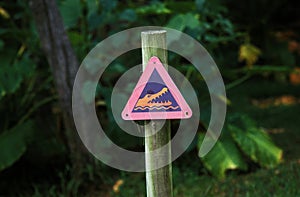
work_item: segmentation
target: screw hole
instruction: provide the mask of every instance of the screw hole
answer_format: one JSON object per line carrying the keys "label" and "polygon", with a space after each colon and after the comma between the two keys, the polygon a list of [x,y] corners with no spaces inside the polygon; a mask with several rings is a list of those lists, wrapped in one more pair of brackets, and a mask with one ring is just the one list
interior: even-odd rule
{"label": "screw hole", "polygon": [[126,117],[128,117],[128,114],[126,114]]}
{"label": "screw hole", "polygon": [[156,64],[156,62],[153,62],[153,64]]}
{"label": "screw hole", "polygon": [[190,113],[186,112],[185,114],[188,115]]}

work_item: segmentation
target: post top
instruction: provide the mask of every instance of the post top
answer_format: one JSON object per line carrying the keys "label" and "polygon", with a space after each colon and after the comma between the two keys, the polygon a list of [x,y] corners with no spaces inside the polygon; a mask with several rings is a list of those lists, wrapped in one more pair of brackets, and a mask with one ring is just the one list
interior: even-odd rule
{"label": "post top", "polygon": [[140,33],[145,35],[148,34],[148,35],[151,34],[164,34],[168,31],[164,30],[150,30],[148,31],[144,31]]}

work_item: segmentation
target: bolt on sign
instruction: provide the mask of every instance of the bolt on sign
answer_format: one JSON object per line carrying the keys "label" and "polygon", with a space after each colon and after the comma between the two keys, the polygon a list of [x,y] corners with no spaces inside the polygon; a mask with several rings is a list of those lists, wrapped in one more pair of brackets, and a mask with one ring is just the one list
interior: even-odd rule
{"label": "bolt on sign", "polygon": [[121,114],[124,120],[141,120],[164,119],[186,119],[192,117],[192,111],[166,70],[163,65],[160,61],[158,57],[153,56],[150,59],[146,67],[132,93],[126,105]]}

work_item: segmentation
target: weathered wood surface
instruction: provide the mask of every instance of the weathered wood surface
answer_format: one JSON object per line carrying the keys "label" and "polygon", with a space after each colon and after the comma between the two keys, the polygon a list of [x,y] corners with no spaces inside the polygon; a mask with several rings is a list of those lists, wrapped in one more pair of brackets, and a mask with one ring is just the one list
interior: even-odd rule
{"label": "weathered wood surface", "polygon": [[[145,138],[146,165],[146,179],[147,197],[173,197],[172,178],[171,151],[171,146],[168,146],[168,151],[161,154],[156,157],[152,154],[146,154],[168,143],[171,139],[170,121],[168,120],[166,121],[164,126],[159,132],[155,133],[156,129],[162,122],[164,120],[152,120],[149,124],[145,124],[144,129],[145,134],[149,135],[147,134],[156,133],[155,134]],[[142,43],[143,71],[144,70],[149,60],[152,56],[157,56],[167,69],[167,61],[166,38],[166,31],[161,30],[159,31],[147,31],[141,33]],[[160,162],[160,160],[167,160],[170,164],[162,168],[155,170],[149,171],[150,168]]]}

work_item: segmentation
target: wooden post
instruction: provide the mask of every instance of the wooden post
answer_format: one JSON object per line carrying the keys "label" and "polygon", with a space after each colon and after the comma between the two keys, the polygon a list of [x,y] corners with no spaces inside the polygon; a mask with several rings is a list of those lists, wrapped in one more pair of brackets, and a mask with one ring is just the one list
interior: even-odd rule
{"label": "wooden post", "polygon": [[[170,121],[166,120],[164,127],[159,131],[155,133],[156,128],[161,124],[162,120],[152,120],[150,124],[145,124],[144,131],[146,135],[156,133],[155,134],[145,138],[145,152],[151,154],[146,154],[146,179],[147,197],[173,197],[172,176],[171,153],[171,145],[168,146],[168,151],[163,153],[158,158],[153,155],[150,152],[159,148],[166,144],[171,140],[171,136]],[[167,68],[167,61],[166,38],[166,31],[162,30],[157,31],[147,31],[141,33],[142,47],[143,69],[144,71],[149,59],[153,56],[157,56],[165,67]],[[150,171],[151,167],[156,165],[160,159],[167,160],[169,165],[159,169]]]}

